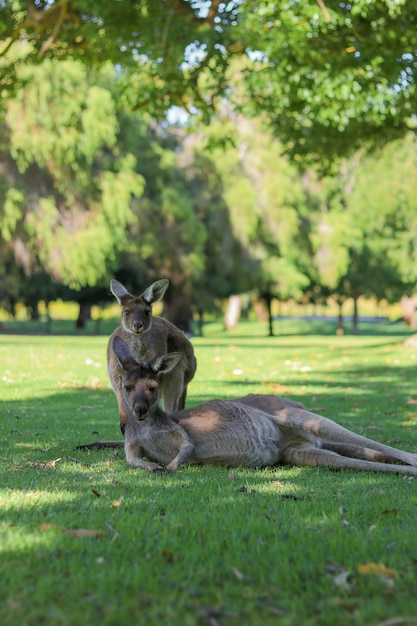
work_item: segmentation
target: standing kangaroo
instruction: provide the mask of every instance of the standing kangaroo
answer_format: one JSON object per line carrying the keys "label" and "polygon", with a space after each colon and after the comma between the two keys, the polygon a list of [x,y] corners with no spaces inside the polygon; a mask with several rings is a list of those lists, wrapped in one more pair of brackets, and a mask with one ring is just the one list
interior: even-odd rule
{"label": "standing kangaroo", "polygon": [[[308,411],[300,404],[278,396],[253,394],[232,400],[213,400],[169,416],[158,405],[160,395],[159,378],[176,367],[181,355],[172,354],[159,357],[154,363],[142,366],[136,362],[129,347],[117,336],[112,345],[122,368],[123,401],[127,415],[125,446],[126,460],[130,465],[151,470],[162,470],[164,464],[169,471],[174,471],[180,463],[257,467],[285,464],[304,466],[321,466],[417,475],[417,456],[374,441],[343,428],[333,421]],[[119,447],[124,442],[96,442],[79,447],[86,448]],[[149,462],[142,460],[144,454],[150,458]]]}
{"label": "standing kangaroo", "polygon": [[111,383],[117,399],[121,429],[124,433],[127,416],[122,398],[121,368],[118,360],[113,350],[113,344],[115,337],[121,337],[128,346],[133,356],[139,364],[148,363],[167,353],[180,352],[180,357],[177,361],[177,365],[158,379],[164,408],[169,414],[185,408],[187,385],[194,376],[197,365],[192,345],[183,332],[164,318],[152,316],[152,304],[161,300],[169,284],[169,280],[163,279],[153,283],[140,295],[136,297],[130,294],[120,282],[112,280],[110,284],[110,289],[122,308],[121,326],[114,331],[109,340],[107,349],[108,371]]}

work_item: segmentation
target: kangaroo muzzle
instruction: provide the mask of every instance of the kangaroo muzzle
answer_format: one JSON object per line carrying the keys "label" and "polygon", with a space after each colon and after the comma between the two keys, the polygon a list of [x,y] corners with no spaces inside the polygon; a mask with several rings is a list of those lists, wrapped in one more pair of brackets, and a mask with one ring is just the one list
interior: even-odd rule
{"label": "kangaroo muzzle", "polygon": [[146,403],[138,403],[133,406],[133,411],[135,418],[139,420],[143,420],[145,417],[148,411],[148,407]]}

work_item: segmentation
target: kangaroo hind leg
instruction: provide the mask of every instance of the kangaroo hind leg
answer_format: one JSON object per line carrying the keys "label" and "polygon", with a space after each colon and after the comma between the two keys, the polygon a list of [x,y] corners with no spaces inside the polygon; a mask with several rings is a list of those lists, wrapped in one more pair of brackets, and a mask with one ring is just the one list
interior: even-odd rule
{"label": "kangaroo hind leg", "polygon": [[[317,437],[321,443],[321,447],[331,449],[329,446],[335,444],[341,444],[344,446],[352,445],[356,447],[372,450],[382,453],[389,461],[398,461],[412,466],[417,467],[417,455],[403,451],[393,447],[380,443],[357,434],[341,426],[332,420],[305,410],[291,408],[286,415],[271,417],[283,431],[292,432],[301,435],[311,434]],[[383,456],[378,458],[375,455],[374,460],[383,460]]]}
{"label": "kangaroo hind leg", "polygon": [[333,451],[311,446],[288,448],[282,461],[286,463],[302,466],[318,467],[319,466],[337,469],[350,469],[388,473],[396,473],[417,475],[417,468],[407,465],[400,465],[392,464],[342,456]]}
{"label": "kangaroo hind leg", "polygon": [[322,442],[322,449],[334,452],[342,456],[370,461],[375,461],[383,463],[395,463],[398,459],[390,454],[378,451],[368,447],[358,446],[351,444],[337,443],[327,442]]}

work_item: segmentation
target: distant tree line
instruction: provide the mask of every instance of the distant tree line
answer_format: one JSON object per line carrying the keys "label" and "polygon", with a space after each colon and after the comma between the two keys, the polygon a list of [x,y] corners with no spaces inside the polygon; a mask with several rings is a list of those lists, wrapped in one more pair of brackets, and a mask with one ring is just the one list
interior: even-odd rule
{"label": "distant tree line", "polygon": [[366,295],[411,305],[417,279],[417,232],[414,184],[416,172],[415,144],[417,19],[413,0],[357,0],[353,3],[311,0],[301,2],[156,0],[104,2],[93,0],[3,0],[0,11],[0,302],[12,313],[20,302],[36,317],[39,303],[59,298],[76,299],[80,305],[79,325],[83,324],[93,302],[105,303],[109,297],[108,280],[115,275],[135,292],[161,276],[171,279],[163,313],[185,330],[234,293],[251,293],[264,300],[271,318],[272,300],[324,301],[331,295],[339,304],[341,319],[345,300]]}
{"label": "distant tree line", "polygon": [[158,122],[146,113],[126,110],[117,99],[117,79],[110,65],[88,70],[80,61],[46,61],[30,70],[30,78],[8,102],[0,134],[0,302],[13,316],[17,303],[25,304],[32,317],[37,317],[39,302],[50,302],[60,297],[80,303],[79,325],[83,325],[92,304],[104,304],[112,299],[107,286],[114,276],[137,294],[155,279],[168,278],[171,284],[166,296],[164,314],[182,329],[190,331],[193,318],[201,320],[232,294],[251,293],[266,303],[270,316],[273,299],[318,302],[333,296],[342,310],[344,301],[364,295],[391,302],[414,294],[417,281],[417,197],[414,190],[417,177],[417,142],[412,134],[393,141],[373,154],[359,152],[341,161],[336,171],[326,174],[294,165],[284,153],[282,146],[260,119],[249,119],[222,103],[208,125],[192,132],[177,122]]}

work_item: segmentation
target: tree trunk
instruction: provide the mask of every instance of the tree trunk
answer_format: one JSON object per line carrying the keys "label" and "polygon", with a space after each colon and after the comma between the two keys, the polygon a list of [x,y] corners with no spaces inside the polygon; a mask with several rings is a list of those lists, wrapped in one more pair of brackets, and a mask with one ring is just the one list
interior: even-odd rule
{"label": "tree trunk", "polygon": [[265,299],[267,309],[268,313],[268,336],[273,338],[274,334],[273,328],[272,307],[272,296],[266,296]]}
{"label": "tree trunk", "polygon": [[352,320],[353,324],[353,328],[352,330],[353,334],[357,335],[359,331],[358,328],[358,297],[354,295],[353,300],[354,304],[354,308]]}
{"label": "tree trunk", "polygon": [[343,335],[344,333],[344,322],[342,310],[344,302],[340,301],[337,302],[338,306],[338,314],[337,329],[336,334],[339,335]]}
{"label": "tree trunk", "polygon": [[27,309],[29,316],[32,321],[39,321],[40,317],[38,305],[38,303],[34,304],[36,305],[30,306]]}
{"label": "tree trunk", "polygon": [[79,314],[76,323],[76,328],[79,329],[84,329],[87,321],[91,319],[91,305],[87,304],[80,304],[79,307]]}
{"label": "tree trunk", "polygon": [[230,330],[236,327],[240,317],[241,305],[241,297],[238,295],[234,295],[229,297],[224,318],[224,325],[226,330]]}
{"label": "tree trunk", "polygon": [[199,337],[203,337],[204,317],[204,311],[200,306],[197,311],[198,315],[197,325],[198,331],[198,335]]}
{"label": "tree trunk", "polygon": [[181,286],[177,286],[172,283],[164,296],[164,301],[163,316],[190,337],[193,333],[192,325],[193,319],[192,309],[189,296]]}
{"label": "tree trunk", "polygon": [[408,296],[403,296],[401,299],[400,304],[403,314],[403,318],[407,325],[411,328],[416,328],[415,304],[413,298]]}

